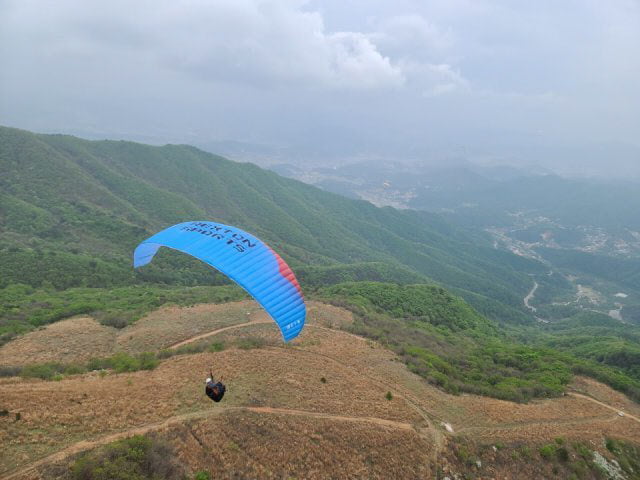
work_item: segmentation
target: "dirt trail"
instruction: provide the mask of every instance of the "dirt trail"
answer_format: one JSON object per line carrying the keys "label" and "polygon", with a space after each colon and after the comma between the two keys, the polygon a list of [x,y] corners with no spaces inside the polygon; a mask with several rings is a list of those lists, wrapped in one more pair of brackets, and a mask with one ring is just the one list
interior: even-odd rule
{"label": "dirt trail", "polygon": [[538,420],[519,422],[500,423],[489,426],[475,426],[458,428],[457,433],[469,433],[474,432],[483,433],[497,431],[517,430],[525,427],[529,427],[549,425],[575,426],[577,425],[592,424],[596,422],[610,422],[617,421],[620,417],[609,415],[602,415],[597,417],[593,417],[576,419],[564,419]]}
{"label": "dirt trail", "polygon": [[[434,466],[434,473],[438,468],[438,459],[444,446],[444,435],[439,429],[434,427],[432,417],[440,421],[433,415],[428,413],[419,406],[419,401],[405,388],[396,383],[385,382],[380,379],[362,371],[353,366],[340,361],[328,355],[317,352],[307,350],[297,347],[296,349],[302,352],[312,355],[320,356],[338,364],[347,369],[355,370],[358,374],[374,381],[391,390],[402,393],[395,395],[401,399],[425,421],[430,435],[426,433],[424,428],[416,429],[423,438],[432,440],[434,444],[432,459]],[[339,331],[352,337],[366,342],[368,339],[346,332]],[[332,330],[325,327],[321,327],[315,326],[325,330]]]}
{"label": "dirt trail", "polygon": [[[208,337],[213,336],[226,331],[253,325],[273,323],[273,320],[269,319],[259,319],[228,326],[221,328],[192,337],[169,346],[168,349],[176,349],[184,345],[189,344]],[[329,328],[311,324],[312,325],[307,324],[306,327],[310,327],[315,328],[332,331],[333,330]],[[363,340],[365,339],[356,335],[346,332],[340,332],[346,335]]]}
{"label": "dirt trail", "polygon": [[247,407],[243,409],[257,413],[280,414],[298,416],[313,417],[332,420],[347,422],[369,423],[381,426],[385,426],[395,428],[406,430],[416,430],[411,424],[403,422],[399,422],[391,420],[372,417],[364,417],[344,416],[318,412],[312,412],[301,410],[267,407]]}
{"label": "dirt trail", "polygon": [[[417,432],[424,438],[431,438],[435,447],[432,459],[437,471],[438,457],[444,445],[444,434],[434,427],[432,420],[429,415],[418,405],[417,398],[412,400],[407,397],[412,395],[398,384],[386,384],[386,385],[396,391],[400,390],[404,390],[403,395],[396,395],[401,398],[424,420],[431,435],[427,435],[422,428]],[[229,326],[214,330],[179,342],[168,347],[170,349],[175,349],[187,344],[230,330],[258,324],[271,323],[272,319],[258,319],[243,323]],[[317,414],[323,418],[330,418],[338,420],[363,421],[371,421],[379,425],[392,424],[396,426],[403,425],[410,429],[414,429],[410,424],[395,422],[388,420],[378,419],[374,419],[370,417],[358,417],[328,416],[325,414]],[[266,413],[276,413],[285,412],[290,415],[295,415],[294,410],[281,409],[265,407],[257,408],[249,409],[249,410]],[[355,369],[352,365],[348,365],[329,356],[297,348],[298,350],[315,355],[319,355],[338,363],[349,369]],[[342,334],[358,340],[366,342],[366,338],[341,330],[338,331]],[[327,331],[335,332],[336,330],[318,325],[308,324],[305,326]],[[379,382],[380,380],[360,371],[362,370],[357,370],[359,374]],[[309,416],[309,412],[301,411],[301,415],[305,415]]]}
{"label": "dirt trail", "polygon": [[[230,330],[258,324],[271,323],[272,319],[259,319],[214,330],[179,342],[168,347],[170,349],[175,349],[187,344]],[[424,410],[418,406],[416,402],[408,399],[405,391],[405,395],[398,395],[415,411],[425,420],[429,429],[433,432],[432,439],[436,447],[436,456],[438,450],[442,447],[443,441],[442,433],[433,427],[431,419]],[[355,339],[366,342],[366,338],[344,331],[340,330],[340,333]],[[335,332],[334,329],[312,324],[308,324],[305,326],[327,331]],[[323,356],[336,362],[347,368],[352,369],[355,367],[346,364],[326,355],[322,355]],[[262,410],[254,410],[259,411],[277,413],[278,409],[270,409],[266,407]],[[392,384],[393,390],[405,390],[397,384]],[[330,418],[342,419],[349,418],[353,419],[356,417],[349,417],[335,416]],[[358,370],[358,373],[372,379],[380,381],[368,375]],[[294,410],[286,410],[289,414],[293,414]],[[315,352],[304,351],[316,355],[321,355]],[[380,424],[387,421],[378,419]],[[369,417],[357,417],[363,419]],[[408,426],[412,428],[409,424],[403,424]],[[366,420],[357,420],[361,422]]]}
{"label": "dirt trail", "polygon": [[207,416],[221,413],[224,410],[209,410],[209,411],[189,413],[168,418],[161,422],[157,422],[115,433],[111,434],[92,440],[81,441],[41,459],[36,461],[27,467],[11,474],[5,477],[5,480],[16,479],[35,470],[44,464],[58,462],[72,455],[124,438],[135,435],[142,435],[152,431],[161,430],[174,424],[183,422],[189,420],[202,418]]}
{"label": "dirt trail", "polygon": [[513,430],[529,426],[552,425],[562,425],[566,426],[588,424],[600,421],[601,422],[623,421],[623,419],[628,418],[640,423],[640,418],[634,416],[626,413],[621,418],[618,414],[621,410],[591,397],[581,394],[567,391],[566,395],[575,397],[589,401],[616,413],[616,415],[606,414],[585,418],[574,418],[541,420],[537,420],[518,422],[512,422],[496,424],[491,426],[475,426],[458,428],[457,432],[486,432],[504,430]]}
{"label": "dirt trail", "polygon": [[[573,392],[568,392],[567,395],[568,395],[584,399],[597,404],[603,407],[613,411],[617,413],[621,411],[620,409],[611,406],[586,395],[581,394]],[[620,418],[629,418],[639,423],[640,423],[640,418],[630,414],[623,412],[625,416]]]}
{"label": "dirt trail", "polygon": [[310,417],[345,422],[367,423],[404,430],[415,431],[420,434],[411,424],[373,417],[364,417],[344,416],[318,412],[282,408],[260,407],[219,407],[212,409],[174,416],[161,421],[103,436],[94,440],[81,441],[43,458],[20,470],[6,476],[5,480],[15,480],[32,473],[40,467],[46,464],[59,462],[73,455],[125,438],[135,435],[142,435],[154,431],[162,430],[176,424],[191,420],[195,420],[235,411],[248,411],[261,414],[273,414]]}
{"label": "dirt trail", "polygon": [[529,301],[534,297],[535,293],[539,286],[537,282],[537,281],[534,280],[534,285],[531,290],[524,299],[524,305],[530,310],[534,313],[536,313],[537,309],[529,304]]}
{"label": "dirt trail", "polygon": [[167,349],[176,349],[182,346],[217,334],[225,331],[244,327],[252,325],[263,324],[267,323],[271,323],[274,321],[265,319],[263,320],[253,320],[244,323],[232,325],[198,335],[174,344],[170,345]]}

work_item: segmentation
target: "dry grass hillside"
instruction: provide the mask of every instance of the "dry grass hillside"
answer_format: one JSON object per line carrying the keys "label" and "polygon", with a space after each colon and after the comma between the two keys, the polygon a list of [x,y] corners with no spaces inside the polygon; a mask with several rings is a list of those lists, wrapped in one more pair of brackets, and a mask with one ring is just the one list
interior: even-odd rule
{"label": "dry grass hillside", "polygon": [[[568,443],[580,441],[609,459],[611,455],[604,446],[605,437],[640,443],[640,408],[623,396],[592,380],[578,378],[567,396],[522,405],[473,395],[451,396],[431,386],[407,369],[393,353],[373,342],[343,331],[352,320],[349,311],[311,301],[307,326],[298,339],[284,346],[276,328],[252,301],[229,304],[162,308],[124,330],[113,330],[85,317],[67,320],[29,334],[4,346],[0,351],[0,365],[10,365],[40,361],[82,359],[118,351],[137,352],[174,347],[189,342],[262,337],[261,348],[228,348],[220,352],[177,355],[163,361],[155,370],[103,376],[97,372],[74,376],[56,382],[13,378],[0,380],[0,407],[9,413],[0,418],[0,477],[10,479],[45,479],[67,475],[70,463],[82,452],[137,433],[152,433],[169,441],[190,475],[201,470],[216,472],[216,478],[464,478],[562,478],[568,467],[545,461],[536,453],[540,446],[559,438]],[[229,389],[223,401],[216,405],[203,395],[203,381],[209,369],[222,376]]]}

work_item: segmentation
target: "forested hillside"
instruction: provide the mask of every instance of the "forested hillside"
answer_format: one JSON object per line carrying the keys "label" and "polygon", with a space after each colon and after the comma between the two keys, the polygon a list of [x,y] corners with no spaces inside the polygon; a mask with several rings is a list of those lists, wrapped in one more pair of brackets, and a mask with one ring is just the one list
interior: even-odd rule
{"label": "forested hillside", "polygon": [[[181,221],[204,219],[235,225],[255,233],[281,252],[294,269],[301,272],[303,287],[311,288],[318,279],[322,285],[335,276],[336,280],[365,279],[397,281],[398,275],[411,283],[424,278],[454,289],[479,308],[499,320],[527,321],[521,302],[532,282],[526,273],[543,271],[540,264],[492,248],[490,244],[471,239],[433,214],[376,207],[366,202],[347,199],[277,175],[250,164],[239,164],[188,146],[153,147],[129,142],[105,141],[94,142],[63,135],[39,135],[4,127],[0,131],[1,202],[0,287],[13,283],[64,288],[83,286],[98,287],[146,282],[191,285],[225,281],[197,263],[167,252],[138,275],[131,269],[130,255],[136,244],[157,230]],[[335,271],[348,263],[344,275]]]}
{"label": "forested hillside", "polygon": [[135,245],[160,229],[185,220],[211,220],[234,225],[254,233],[277,249],[293,268],[307,294],[349,306],[358,316],[357,333],[381,340],[399,353],[414,371],[450,392],[469,391],[518,400],[558,394],[573,372],[588,373],[640,399],[639,342],[635,330],[612,328],[596,318],[597,338],[585,339],[580,319],[542,330],[523,303],[535,277],[544,291],[558,287],[556,277],[547,275],[545,265],[496,248],[482,235],[465,233],[432,213],[376,207],[368,202],[348,199],[278,175],[251,164],[239,164],[185,145],[156,147],[121,141],[88,141],[64,135],[42,135],[0,127],[0,344],[9,341],[17,334],[72,315],[88,312],[105,324],[121,328],[165,303],[184,304],[227,301],[244,297],[239,288],[205,289],[197,286],[228,284],[226,278],[188,257],[165,249],[151,265],[134,272],[130,260]]}

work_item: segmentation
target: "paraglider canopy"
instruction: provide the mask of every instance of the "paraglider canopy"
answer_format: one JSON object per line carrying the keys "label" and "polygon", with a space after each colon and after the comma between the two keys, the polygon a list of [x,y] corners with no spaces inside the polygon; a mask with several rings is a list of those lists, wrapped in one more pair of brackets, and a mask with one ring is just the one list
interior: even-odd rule
{"label": "paraglider canopy", "polygon": [[226,275],[243,288],[265,309],[278,325],[285,341],[295,338],[303,328],[306,315],[306,308],[300,287],[291,269],[269,246],[254,236],[238,228],[208,221],[193,221],[178,224],[161,231],[139,244],[135,250],[133,261],[135,268],[143,266],[150,262],[160,247],[168,247],[191,255],[208,264]]}

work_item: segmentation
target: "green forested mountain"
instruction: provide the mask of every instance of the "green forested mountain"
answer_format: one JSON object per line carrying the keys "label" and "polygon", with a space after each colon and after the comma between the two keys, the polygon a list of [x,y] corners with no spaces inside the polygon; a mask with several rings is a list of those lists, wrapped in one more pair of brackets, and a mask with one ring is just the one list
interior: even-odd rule
{"label": "green forested mountain", "polygon": [[375,207],[367,202],[345,198],[247,164],[236,163],[188,146],[156,147],[121,141],[88,141],[64,135],[42,135],[0,127],[0,343],[8,341],[16,334],[77,313],[91,313],[105,324],[122,327],[165,302],[185,304],[236,299],[243,295],[238,288],[204,289],[196,286],[228,283],[225,278],[187,256],[163,249],[152,264],[134,272],[130,260],[135,245],[156,231],[184,220],[211,220],[238,226],[258,235],[278,250],[294,269],[305,291],[355,310],[358,333],[381,340],[401,355],[413,370],[451,392],[468,391],[519,400],[558,394],[573,372],[588,373],[640,399],[640,379],[637,335],[621,328],[610,328],[597,318],[597,339],[583,335],[581,320],[559,323],[557,328],[542,332],[522,303],[536,277],[542,292],[562,286],[543,264],[495,248],[482,234],[468,234],[431,213]]}
{"label": "green forested mountain", "polygon": [[467,237],[434,214],[375,207],[366,202],[347,199],[274,174],[251,164],[239,164],[185,145],[156,147],[121,141],[88,141],[64,135],[40,135],[4,127],[0,131],[0,234],[0,287],[13,283],[64,288],[79,286],[103,287],[146,281],[191,285],[223,281],[205,268],[180,256],[167,253],[138,275],[131,269],[130,256],[136,244],[157,230],[181,221],[205,219],[236,225],[253,232],[279,250],[301,276],[305,288],[335,277],[336,281],[370,279],[412,282],[426,278],[451,288],[497,320],[527,321],[521,302],[532,282],[526,273],[543,271],[540,264],[492,248],[490,244]]}

